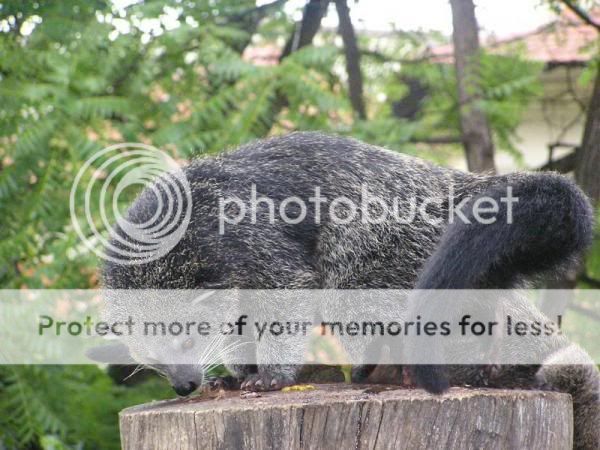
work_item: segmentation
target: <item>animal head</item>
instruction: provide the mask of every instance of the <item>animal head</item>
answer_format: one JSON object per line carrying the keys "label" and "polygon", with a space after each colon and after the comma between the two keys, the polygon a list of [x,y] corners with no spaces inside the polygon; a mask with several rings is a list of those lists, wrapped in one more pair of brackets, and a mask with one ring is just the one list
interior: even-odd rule
{"label": "animal head", "polygon": [[106,290],[105,296],[104,320],[110,324],[118,324],[115,343],[93,349],[88,352],[89,357],[100,362],[117,364],[137,364],[139,369],[150,368],[167,378],[178,395],[186,396],[206,383],[212,370],[241,345],[232,339],[233,329],[224,329],[221,324],[235,322],[235,290]]}

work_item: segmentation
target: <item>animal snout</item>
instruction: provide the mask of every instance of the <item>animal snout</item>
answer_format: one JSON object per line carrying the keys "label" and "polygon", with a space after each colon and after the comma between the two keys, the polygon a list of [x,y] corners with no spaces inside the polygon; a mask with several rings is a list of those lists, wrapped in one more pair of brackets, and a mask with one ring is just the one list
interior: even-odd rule
{"label": "animal snout", "polygon": [[173,385],[173,388],[177,394],[177,395],[182,396],[186,396],[190,394],[196,390],[198,386],[195,382],[187,382],[181,384]]}

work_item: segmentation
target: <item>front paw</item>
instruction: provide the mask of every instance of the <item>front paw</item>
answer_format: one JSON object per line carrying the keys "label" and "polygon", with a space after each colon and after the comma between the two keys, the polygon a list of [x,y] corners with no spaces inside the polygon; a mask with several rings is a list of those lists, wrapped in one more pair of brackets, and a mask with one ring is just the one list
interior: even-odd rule
{"label": "front paw", "polygon": [[209,391],[230,390],[236,390],[240,388],[240,381],[236,377],[230,376],[224,376],[222,377],[214,377],[209,379],[206,383]]}
{"label": "front paw", "polygon": [[286,377],[280,374],[259,373],[257,374],[249,374],[241,385],[241,390],[257,392],[262,391],[271,391],[280,390],[283,388],[294,384],[294,380],[288,377]]}

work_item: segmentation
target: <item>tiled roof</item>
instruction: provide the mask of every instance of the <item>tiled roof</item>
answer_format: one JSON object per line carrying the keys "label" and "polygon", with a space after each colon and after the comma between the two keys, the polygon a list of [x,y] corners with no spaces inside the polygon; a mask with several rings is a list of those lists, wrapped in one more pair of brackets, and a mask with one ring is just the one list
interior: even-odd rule
{"label": "tiled roof", "polygon": [[278,64],[281,51],[277,46],[273,45],[267,45],[263,46],[250,46],[246,48],[243,54],[243,59],[256,65],[261,66],[270,66]]}
{"label": "tiled roof", "polygon": [[[500,54],[510,53],[520,49],[530,58],[550,65],[571,64],[579,64],[587,62],[598,50],[600,39],[598,31],[593,27],[585,23],[571,11],[565,9],[557,19],[532,31],[502,38],[491,38],[482,44],[489,51]],[[248,46],[243,55],[244,59],[256,65],[277,65],[282,50],[275,45],[269,44],[262,46]],[[453,46],[449,44],[430,48],[425,56],[429,55],[433,56],[432,62],[453,63]],[[595,21],[600,22],[600,7],[591,14]]]}
{"label": "tiled roof", "polygon": [[[596,50],[597,53],[600,39],[598,31],[593,27],[585,23],[571,12],[566,10],[556,20],[529,32],[499,39],[489,39],[483,45],[489,51],[500,54],[507,53],[521,48],[530,59],[550,64],[564,64],[583,63],[589,60]],[[453,45],[445,45],[430,49],[430,54],[435,55],[434,60],[440,62],[452,62]],[[600,9],[597,9],[593,15],[594,19],[600,23]]]}

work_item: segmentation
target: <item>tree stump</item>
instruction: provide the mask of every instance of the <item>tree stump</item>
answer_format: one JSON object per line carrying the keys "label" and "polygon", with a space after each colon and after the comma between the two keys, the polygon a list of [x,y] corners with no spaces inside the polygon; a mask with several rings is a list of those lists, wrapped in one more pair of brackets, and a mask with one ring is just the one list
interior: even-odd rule
{"label": "tree stump", "polygon": [[442,396],[431,395],[419,390],[409,390],[391,386],[330,384],[314,386],[315,390],[262,393],[260,397],[241,398],[239,392],[229,392],[216,398],[197,398],[150,403],[125,409],[120,415],[121,438],[123,450],[144,449],[253,449],[443,449],[568,449],[572,448],[573,428],[572,402],[569,395],[551,392],[454,388]]}

